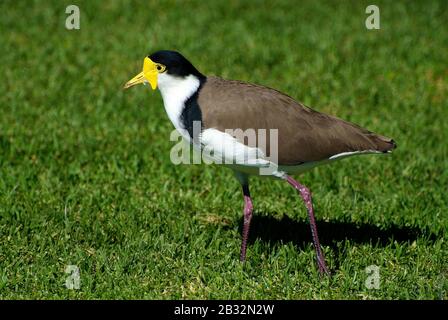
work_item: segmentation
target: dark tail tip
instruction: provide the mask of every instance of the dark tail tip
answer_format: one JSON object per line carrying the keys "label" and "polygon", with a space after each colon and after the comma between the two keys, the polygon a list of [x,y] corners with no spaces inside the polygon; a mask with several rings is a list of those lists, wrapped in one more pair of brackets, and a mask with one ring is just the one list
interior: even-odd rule
{"label": "dark tail tip", "polygon": [[385,153],[386,153],[390,152],[398,147],[397,146],[397,145],[394,139],[389,139],[391,140],[387,141],[388,146],[382,151]]}
{"label": "dark tail tip", "polygon": [[397,148],[397,144],[396,144],[395,140],[391,139],[390,142],[392,145],[392,149],[396,149]]}

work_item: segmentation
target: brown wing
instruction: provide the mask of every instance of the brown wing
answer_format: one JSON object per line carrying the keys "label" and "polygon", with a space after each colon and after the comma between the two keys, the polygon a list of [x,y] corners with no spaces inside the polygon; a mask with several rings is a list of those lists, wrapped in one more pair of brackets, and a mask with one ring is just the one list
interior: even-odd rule
{"label": "brown wing", "polygon": [[327,159],[335,155],[346,152],[363,151],[373,151],[386,152],[394,148],[395,144],[393,140],[373,133],[354,124],[342,120],[313,110],[297,102],[290,97],[280,92],[270,88],[237,81],[225,80],[214,77],[208,77],[199,94],[198,101],[202,114],[204,128],[215,128],[222,131],[229,129],[239,129],[246,130],[250,128],[257,130],[262,129],[278,129],[278,164],[283,165],[290,165]]}

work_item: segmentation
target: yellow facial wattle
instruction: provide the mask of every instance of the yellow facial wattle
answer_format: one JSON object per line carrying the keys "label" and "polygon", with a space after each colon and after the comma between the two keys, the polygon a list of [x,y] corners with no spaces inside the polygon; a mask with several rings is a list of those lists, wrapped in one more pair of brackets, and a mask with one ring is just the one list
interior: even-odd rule
{"label": "yellow facial wattle", "polygon": [[155,90],[157,87],[157,81],[158,73],[165,70],[161,65],[154,62],[149,58],[145,57],[143,65],[143,71],[134,77],[125,84],[124,89],[126,89],[138,84],[142,84],[146,82],[146,81],[150,83],[152,89]]}

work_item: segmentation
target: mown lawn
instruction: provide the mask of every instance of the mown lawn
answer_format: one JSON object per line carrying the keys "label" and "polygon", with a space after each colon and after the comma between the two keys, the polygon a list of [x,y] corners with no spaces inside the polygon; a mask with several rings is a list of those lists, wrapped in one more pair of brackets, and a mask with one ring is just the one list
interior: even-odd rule
{"label": "mown lawn", "polygon": [[[0,299],[359,299],[448,299],[447,197],[448,119],[448,3],[444,1],[374,1],[381,11],[381,30],[366,30],[365,25],[367,1],[75,1],[81,11],[81,30],[65,30],[66,3],[59,1],[1,1],[0,29]],[[182,52],[204,73],[263,84],[280,90],[317,109],[351,121],[397,140],[398,148],[391,156],[363,156],[320,167],[297,178],[313,190],[318,227],[333,277],[321,279],[317,273],[305,209],[293,189],[284,182],[258,179],[251,181],[255,210],[246,265],[238,263],[243,204],[240,187],[229,170],[213,165],[173,165],[169,160],[172,126],[164,110],[160,94],[143,87],[123,91],[120,87],[140,70],[143,57],[156,49],[173,49]],[[81,283],[79,290],[66,289],[66,266],[75,265],[80,269]],[[379,266],[380,289],[366,288],[366,266]]]}

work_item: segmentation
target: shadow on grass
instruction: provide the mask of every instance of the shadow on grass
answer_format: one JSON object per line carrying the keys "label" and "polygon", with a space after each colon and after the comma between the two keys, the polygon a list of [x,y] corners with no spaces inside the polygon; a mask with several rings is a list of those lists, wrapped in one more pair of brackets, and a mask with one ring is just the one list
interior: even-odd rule
{"label": "shadow on grass", "polygon": [[[381,228],[374,225],[366,224],[359,224],[335,221],[326,222],[318,220],[317,225],[320,241],[323,246],[328,246],[335,248],[337,243],[346,240],[356,243],[370,243],[373,245],[385,247],[396,241],[400,243],[411,242],[419,238],[425,237],[428,241],[434,241],[438,236],[419,229],[392,225],[388,227]],[[249,243],[253,243],[257,239],[273,243],[279,242],[283,243],[292,242],[301,250],[311,243],[311,231],[307,220],[296,221],[285,215],[279,220],[273,217],[263,215],[261,216],[255,213],[252,219],[249,238]],[[242,231],[242,220],[239,227]]]}
{"label": "shadow on grass", "polygon": [[[409,243],[419,238],[425,238],[427,241],[432,242],[437,239],[437,235],[415,228],[405,227],[393,225],[388,227],[381,228],[374,225],[366,224],[361,224],[333,221],[329,222],[321,221],[316,221],[321,245],[330,247],[333,252],[335,265],[336,269],[339,269],[344,254],[338,248],[338,244],[346,240],[352,243],[370,243],[377,247],[385,247],[392,244],[395,240],[399,243]],[[296,221],[285,215],[279,220],[273,217],[262,215],[258,215],[255,213],[252,219],[249,235],[249,243],[259,240],[272,244],[292,242],[296,246],[299,251],[312,244],[311,232],[309,224],[307,220]],[[242,230],[242,219],[239,226],[240,234]]]}

